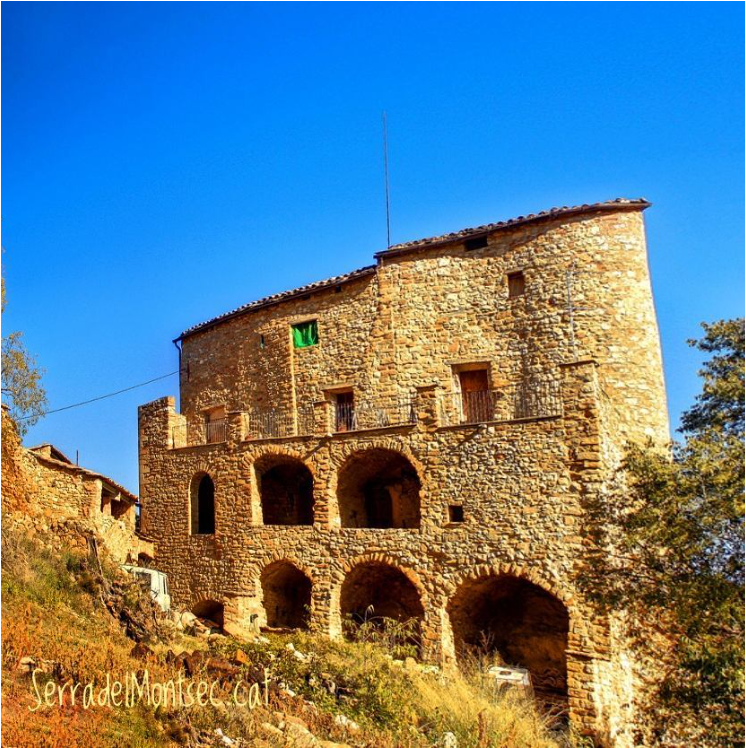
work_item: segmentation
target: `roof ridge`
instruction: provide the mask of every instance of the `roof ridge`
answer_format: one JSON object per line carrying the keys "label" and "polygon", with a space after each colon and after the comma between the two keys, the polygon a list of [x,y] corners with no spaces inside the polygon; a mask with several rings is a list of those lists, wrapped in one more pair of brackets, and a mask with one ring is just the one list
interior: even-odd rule
{"label": "roof ridge", "polygon": [[621,198],[589,204],[555,207],[536,213],[532,213],[497,222],[459,230],[455,232],[418,239],[393,245],[385,250],[376,253],[376,257],[385,256],[390,253],[397,253],[404,250],[435,245],[455,241],[475,235],[559,217],[565,217],[588,212],[625,209],[635,210],[647,208],[652,204],[643,197],[634,199]]}

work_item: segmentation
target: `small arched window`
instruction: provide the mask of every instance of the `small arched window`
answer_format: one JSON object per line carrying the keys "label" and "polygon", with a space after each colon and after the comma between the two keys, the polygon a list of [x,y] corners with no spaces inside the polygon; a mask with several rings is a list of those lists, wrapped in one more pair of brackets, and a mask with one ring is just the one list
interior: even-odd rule
{"label": "small arched window", "polygon": [[195,477],[192,483],[191,500],[191,534],[196,535],[215,534],[215,489],[213,481],[208,474],[202,474]]}

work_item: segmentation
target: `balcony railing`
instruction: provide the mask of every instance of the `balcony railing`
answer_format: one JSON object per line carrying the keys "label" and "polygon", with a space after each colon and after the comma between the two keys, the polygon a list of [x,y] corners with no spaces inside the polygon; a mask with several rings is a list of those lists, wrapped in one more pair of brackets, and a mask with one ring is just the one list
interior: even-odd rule
{"label": "balcony railing", "polygon": [[335,432],[345,432],[409,424],[416,423],[416,414],[414,402],[411,398],[397,398],[393,397],[384,399],[335,403],[333,415],[334,421],[333,427]]}
{"label": "balcony railing", "polygon": [[[248,440],[298,437],[331,432],[342,433],[415,424],[418,418],[415,397],[398,397],[346,400],[328,403],[304,404],[294,412],[288,409],[270,408],[256,408],[243,413],[243,439]],[[562,414],[562,403],[558,382],[519,383],[492,390],[441,392],[437,397],[437,422],[445,426],[556,416]],[[176,448],[225,442],[229,437],[229,420],[224,418],[210,421],[185,422],[173,427],[171,433],[171,447]]]}
{"label": "balcony railing", "polygon": [[469,391],[454,391],[442,394],[440,398],[440,418],[443,425],[452,425],[542,417],[562,414],[561,399],[557,383],[520,383],[493,390]]}
{"label": "balcony railing", "polygon": [[222,418],[209,421],[196,422],[186,422],[172,427],[171,434],[171,447],[174,448],[225,442],[228,438],[228,418]]}
{"label": "balcony railing", "polygon": [[206,443],[210,444],[222,442],[227,440],[228,423],[226,418],[222,418],[206,422]]}
{"label": "balcony railing", "polygon": [[254,409],[244,414],[245,439],[251,440],[311,435],[314,431],[314,415],[312,406],[305,406],[298,409],[295,415],[289,411],[277,409]]}

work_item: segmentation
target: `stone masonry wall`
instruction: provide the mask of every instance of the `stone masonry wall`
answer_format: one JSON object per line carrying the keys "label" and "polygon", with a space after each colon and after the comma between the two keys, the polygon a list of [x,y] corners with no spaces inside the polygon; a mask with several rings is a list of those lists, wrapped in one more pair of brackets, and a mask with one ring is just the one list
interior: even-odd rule
{"label": "stone masonry wall", "polygon": [[[276,409],[309,408],[327,392],[347,386],[369,399],[411,395],[416,386],[435,384],[452,389],[453,368],[468,362],[488,363],[491,386],[498,388],[521,380],[537,384],[555,379],[558,364],[589,357],[598,362],[601,385],[619,413],[619,440],[669,440],[661,355],[647,263],[643,221],[641,211],[622,211],[540,224],[490,235],[487,248],[468,252],[460,242],[437,249],[425,249],[392,258],[383,257],[377,273],[332,289],[258,310],[184,339],[181,386],[181,413],[195,421],[205,409],[224,405],[229,412],[271,406]],[[317,318],[321,345],[302,349],[292,348],[290,324]],[[526,294],[509,299],[506,274],[521,269],[526,277]],[[575,324],[571,326],[568,305],[568,272]]]}

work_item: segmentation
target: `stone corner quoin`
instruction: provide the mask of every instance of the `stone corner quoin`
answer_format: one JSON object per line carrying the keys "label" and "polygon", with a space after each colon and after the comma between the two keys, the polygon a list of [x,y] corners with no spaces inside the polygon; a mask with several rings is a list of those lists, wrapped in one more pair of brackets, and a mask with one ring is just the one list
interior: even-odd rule
{"label": "stone corner quoin", "polygon": [[669,432],[659,338],[648,269],[643,214],[648,202],[621,200],[547,212],[394,247],[376,255],[376,265],[256,302],[187,330],[176,340],[180,350],[180,414],[171,396],[139,407],[141,531],[154,540],[158,566],[168,573],[174,602],[234,627],[306,627],[333,637],[342,635],[345,623],[373,607],[374,615],[416,621],[421,657],[447,667],[458,663],[459,653],[487,638],[506,663],[529,668],[537,695],[567,706],[573,727],[621,746],[628,741],[642,680],[616,614],[603,615],[584,599],[575,582],[586,548],[581,532],[585,503],[606,491],[628,440],[668,442]]}

